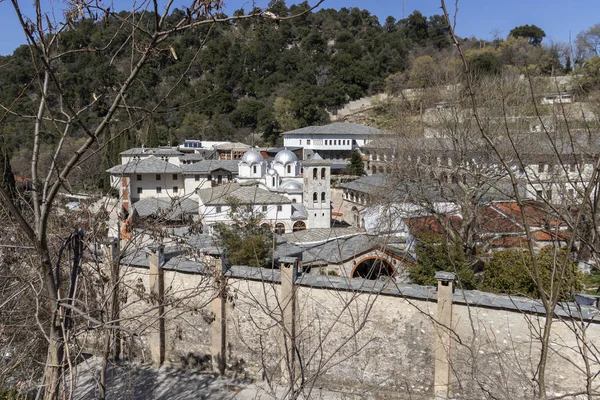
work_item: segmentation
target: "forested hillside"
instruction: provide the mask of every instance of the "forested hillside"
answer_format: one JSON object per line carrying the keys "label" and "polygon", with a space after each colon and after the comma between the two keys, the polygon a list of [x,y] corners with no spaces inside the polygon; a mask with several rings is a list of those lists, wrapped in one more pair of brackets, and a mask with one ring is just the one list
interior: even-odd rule
{"label": "forested hillside", "polygon": [[[404,19],[396,20],[392,15],[382,22],[368,11],[356,8],[322,9],[282,23],[269,20],[268,15],[292,16],[309,8],[308,2],[287,7],[284,2],[275,2],[263,17],[203,26],[169,38],[143,69],[125,98],[123,109],[112,122],[96,154],[90,156],[108,166],[116,164],[118,152],[134,145],[176,144],[187,138],[247,140],[250,133],[261,133],[263,144],[277,145],[280,132],[304,126],[329,122],[328,113],[350,101],[366,95],[410,87],[420,88],[452,82],[454,53],[443,18],[439,14],[427,17],[416,11]],[[73,110],[95,100],[92,106],[78,115],[81,120],[102,119],[119,83],[132,67],[131,48],[125,45],[132,39],[120,28],[123,21],[117,13],[105,18],[76,20],[61,37],[56,53],[67,52],[54,71],[65,84]],[[31,80],[39,62],[23,45],[10,56],[0,58],[0,103],[5,107],[0,128],[17,173],[27,174],[19,161],[28,159],[27,153],[32,146],[32,129],[24,115],[34,116],[37,112],[37,98],[32,86],[41,84],[37,79]],[[526,25],[507,40],[499,39],[491,43],[472,38],[463,40],[475,70],[483,74],[494,74],[507,65],[517,67],[522,64],[539,74],[548,75],[571,69],[571,59],[566,60],[558,46],[541,46],[543,34]],[[48,120],[44,139],[49,145],[59,140],[60,134]],[[151,33],[154,15],[147,13],[137,17]],[[186,10],[176,10],[167,18],[176,21],[185,16]],[[67,107],[49,97],[47,107]],[[237,10],[240,15],[253,10]],[[79,135],[83,139],[86,133],[82,129]]]}

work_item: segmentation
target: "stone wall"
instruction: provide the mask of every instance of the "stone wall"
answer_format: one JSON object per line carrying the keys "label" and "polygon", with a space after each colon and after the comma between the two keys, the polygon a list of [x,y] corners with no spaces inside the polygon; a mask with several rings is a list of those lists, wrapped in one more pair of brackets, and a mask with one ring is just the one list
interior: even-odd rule
{"label": "stone wall", "polygon": [[[357,280],[347,281],[342,278],[322,276],[309,279],[330,280],[328,285],[308,285],[304,278],[297,288],[298,316],[296,341],[305,384],[341,388],[368,396],[422,399],[433,397],[435,345],[441,327],[436,322],[436,302],[433,288],[424,296],[402,295],[404,288],[376,285],[360,287],[356,285]],[[451,392],[457,398],[529,399],[534,397],[534,380],[539,354],[539,332],[544,320],[540,315],[507,310],[496,307],[467,306],[464,301],[457,301],[456,294],[452,313]],[[228,280],[227,359],[229,368],[258,379],[279,380],[282,355],[281,307],[279,300],[281,286],[275,278],[262,281],[231,276]],[[195,365],[210,360],[210,326],[215,317],[208,306],[215,293],[209,276],[165,271],[166,331],[166,361]],[[581,328],[586,327],[586,340],[592,360],[597,353],[594,347],[600,345],[600,324],[557,319],[553,325],[546,381],[551,393],[562,394],[586,390],[586,366],[580,354],[583,341]],[[123,308],[127,328],[141,332],[142,342],[147,345],[147,333],[154,325],[142,316],[153,304],[148,292],[148,269],[131,268],[124,279],[128,287],[127,303]],[[590,361],[589,370],[592,375],[600,371],[598,361]]]}

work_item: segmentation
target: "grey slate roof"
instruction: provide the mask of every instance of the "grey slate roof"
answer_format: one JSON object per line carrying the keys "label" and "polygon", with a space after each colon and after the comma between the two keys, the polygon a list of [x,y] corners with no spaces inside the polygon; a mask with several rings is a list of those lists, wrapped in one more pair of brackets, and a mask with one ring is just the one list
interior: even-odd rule
{"label": "grey slate roof", "polygon": [[338,238],[353,236],[357,235],[363,232],[362,230],[350,227],[351,228],[316,228],[287,233],[282,236],[285,241],[289,243],[300,244],[298,245],[306,246],[311,243],[314,244],[318,244]]}
{"label": "grey slate roof", "polygon": [[229,202],[229,198],[233,198],[237,200],[242,204],[268,205],[273,204],[288,204],[293,202],[289,198],[254,186],[241,186],[236,183],[229,183],[229,184],[218,186],[211,188],[198,190],[197,192],[203,204],[208,205],[227,205]]}
{"label": "grey slate roof", "polygon": [[248,150],[252,148],[253,147],[249,145],[244,143],[238,142],[227,142],[229,143],[224,143],[214,146],[215,149],[220,150],[231,150],[235,149],[237,150],[248,149]]}
{"label": "grey slate roof", "polygon": [[341,135],[380,135],[386,133],[380,129],[358,124],[339,122],[321,126],[310,126],[286,132],[284,132],[282,136],[300,134],[318,134]]}
{"label": "grey slate roof", "polygon": [[183,175],[198,174],[208,174],[215,170],[222,169],[230,172],[233,174],[238,174],[239,168],[238,169],[239,160],[204,160],[191,164],[183,165],[181,168]]}
{"label": "grey slate roof", "polygon": [[179,219],[184,214],[198,214],[199,210],[198,201],[189,198],[175,199],[150,197],[142,199],[133,204],[133,207],[140,217],[144,217],[160,215],[163,218],[170,220]]}
{"label": "grey slate roof", "polygon": [[132,148],[124,151],[119,154],[124,155],[149,155],[170,156],[179,156],[184,154],[179,151],[172,148],[158,148]]}
{"label": "grey slate roof", "polygon": [[[464,194],[464,189],[460,188],[457,184],[448,184],[444,185],[443,189],[439,186],[428,185],[418,181],[405,179],[401,180],[391,175],[385,174],[375,174],[361,177],[353,181],[341,184],[342,188],[366,194],[385,197],[393,201],[417,203],[424,202],[432,203],[439,202],[452,202]],[[497,182],[483,183],[478,187],[478,202],[486,203],[484,202],[507,200],[514,199],[514,193],[513,188],[510,182],[498,180]],[[523,196],[526,190],[525,187],[519,187],[520,194]]]}
{"label": "grey slate roof", "polygon": [[301,204],[297,203],[293,203],[292,206],[292,214],[291,218],[294,220],[299,219],[304,219],[308,218],[308,213],[305,207]]}
{"label": "grey slate roof", "polygon": [[180,173],[181,171],[180,167],[153,156],[147,156],[149,157],[139,160],[133,160],[125,164],[117,165],[105,171],[113,175],[125,175],[151,173],[153,174],[168,173]]}
{"label": "grey slate roof", "polygon": [[215,150],[211,149],[195,149],[195,152],[193,153],[186,154],[180,157],[181,162],[182,161],[198,161],[212,159],[215,153]]}
{"label": "grey slate roof", "polygon": [[[372,236],[364,234],[343,238],[339,238],[317,246],[312,247],[306,250],[302,254],[302,263],[308,264],[322,261],[329,264],[339,264],[355,257],[358,255],[374,249],[387,249],[387,239],[376,236]],[[414,262],[413,256],[406,254],[405,261]],[[396,254],[398,249],[394,249],[393,253],[403,259],[404,253]]]}

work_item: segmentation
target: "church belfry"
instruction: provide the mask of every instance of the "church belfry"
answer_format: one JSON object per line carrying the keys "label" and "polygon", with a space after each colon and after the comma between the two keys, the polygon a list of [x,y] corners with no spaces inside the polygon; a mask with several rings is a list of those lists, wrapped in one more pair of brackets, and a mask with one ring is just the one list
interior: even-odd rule
{"label": "church belfry", "polygon": [[308,215],[308,229],[315,228],[330,228],[331,224],[331,193],[330,189],[331,171],[331,161],[323,160],[316,152],[311,159],[303,162],[303,183],[303,203]]}

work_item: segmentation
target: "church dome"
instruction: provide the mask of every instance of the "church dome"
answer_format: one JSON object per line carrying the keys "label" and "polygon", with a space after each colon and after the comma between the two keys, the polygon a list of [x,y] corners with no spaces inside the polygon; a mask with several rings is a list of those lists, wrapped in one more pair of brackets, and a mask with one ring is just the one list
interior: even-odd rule
{"label": "church dome", "polygon": [[274,169],[270,168],[267,171],[267,175],[272,176],[277,174],[277,173]]}
{"label": "church dome", "polygon": [[303,188],[302,183],[295,181],[290,180],[286,180],[281,184],[280,189],[286,192],[287,193],[293,193],[302,192]]}
{"label": "church dome", "polygon": [[285,149],[278,152],[275,157],[274,160],[275,163],[287,164],[288,163],[298,161],[297,156],[292,152],[289,150]]}
{"label": "church dome", "polygon": [[244,162],[249,164],[253,164],[262,162],[264,159],[261,154],[255,151],[251,150],[250,150],[245,153],[244,154],[240,162]]}

